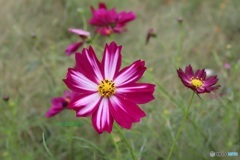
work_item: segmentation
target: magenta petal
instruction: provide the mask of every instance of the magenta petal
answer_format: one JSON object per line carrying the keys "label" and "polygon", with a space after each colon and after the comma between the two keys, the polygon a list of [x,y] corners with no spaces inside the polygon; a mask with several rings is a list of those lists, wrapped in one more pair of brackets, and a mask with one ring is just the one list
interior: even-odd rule
{"label": "magenta petal", "polygon": [[81,36],[86,37],[90,36],[90,32],[84,31],[86,30],[72,28],[69,28],[68,31],[74,34]]}
{"label": "magenta petal", "polygon": [[138,93],[136,92],[141,93],[148,92],[153,93],[154,91],[154,89],[155,85],[146,83],[136,83],[132,84],[120,87],[117,87],[116,93],[120,94],[129,93]]}
{"label": "magenta petal", "polygon": [[92,118],[92,123],[96,131],[100,134],[104,131],[111,133],[112,129],[113,121],[114,121],[111,114],[110,115],[109,107],[109,103],[107,98],[103,98],[100,103],[98,109],[93,113]]}
{"label": "magenta petal", "polygon": [[128,22],[129,22],[135,19],[136,17],[134,13],[132,12],[123,12],[125,11],[121,12],[118,14],[118,23],[123,26]]}
{"label": "magenta petal", "polygon": [[204,82],[203,86],[205,87],[215,85],[218,81],[217,76],[212,76],[208,78],[207,78]]}
{"label": "magenta petal", "polygon": [[182,71],[183,70],[179,68],[177,71],[179,77],[182,81],[183,83],[190,84],[190,80],[189,76],[188,76]]}
{"label": "magenta petal", "polygon": [[98,83],[102,80],[103,80],[101,65],[95,54],[95,53],[92,47],[90,45],[89,50],[85,49],[82,50],[82,54],[76,53],[75,56],[77,67],[79,70],[81,72],[87,77],[96,83]]}
{"label": "magenta petal", "polygon": [[80,47],[83,45],[83,42],[77,42],[79,43],[74,43],[69,45],[66,49],[65,51],[66,55],[70,56],[71,54],[75,53],[78,49]]}
{"label": "magenta petal", "polygon": [[146,83],[134,83],[136,84],[126,85],[127,86],[117,88],[116,94],[123,98],[138,104],[143,104],[149,102],[154,99],[154,96],[151,94],[153,94],[155,85]]}
{"label": "magenta petal", "polygon": [[199,88],[197,89],[193,88],[191,89],[196,90],[194,91],[198,94],[207,93],[205,92],[209,93],[209,91],[208,91],[204,88]]}
{"label": "magenta petal", "polygon": [[76,114],[77,117],[84,117],[92,115],[93,113],[97,108],[98,105],[99,107],[99,102],[101,98],[98,93],[84,93],[86,94],[82,94],[74,98],[69,105],[69,107],[77,111]]}
{"label": "magenta petal", "polygon": [[100,2],[99,5],[99,10],[100,8],[107,9],[106,4],[104,2]]}
{"label": "magenta petal", "polygon": [[93,16],[89,21],[90,24],[101,27],[106,27],[110,25],[111,23],[115,23],[117,15],[116,11],[114,10],[116,9],[108,10],[110,11],[103,9],[98,9],[100,10],[95,10],[93,14]]}
{"label": "magenta petal", "polygon": [[47,117],[51,117],[57,114],[63,110],[64,109],[62,105],[63,105],[64,99],[61,97],[56,97],[58,98],[53,98],[52,101],[52,105],[48,111],[45,115]]}
{"label": "magenta petal", "polygon": [[139,122],[142,117],[146,116],[146,114],[134,103],[130,101],[125,100],[120,97],[114,96],[113,95],[110,99],[110,111],[113,117],[120,126],[124,128],[130,129],[133,122]]}
{"label": "magenta petal", "polygon": [[116,95],[122,98],[123,99],[127,99],[125,100],[131,101],[137,104],[144,104],[149,102],[155,99],[152,92],[145,92],[141,93],[135,92],[130,92],[132,93],[118,94]]}
{"label": "magenta petal", "polygon": [[202,78],[203,80],[202,76],[204,75],[205,70],[203,68],[202,70],[200,69],[198,70],[197,71],[194,76],[196,78],[200,78],[198,79]]}
{"label": "magenta petal", "polygon": [[221,86],[219,85],[215,86],[212,86],[206,87],[206,91],[210,93],[210,92],[219,88]]}
{"label": "magenta petal", "polygon": [[137,61],[136,61],[130,65],[131,66],[126,67],[119,72],[117,76],[114,80],[114,82],[115,82],[117,86],[121,86],[129,83],[133,83],[140,79],[145,71],[146,70],[145,63],[144,61],[139,60]]}
{"label": "magenta petal", "polygon": [[102,63],[104,70],[104,79],[108,79],[111,80],[115,77],[119,70],[121,65],[121,52],[122,46],[117,46],[115,42],[113,42],[108,45],[106,44],[102,61]]}
{"label": "magenta petal", "polygon": [[69,68],[68,71],[66,78],[66,79],[63,80],[68,87],[69,88],[73,91],[75,92],[79,92],[81,93],[85,91],[92,92],[96,92],[97,90],[98,85],[92,81],[87,78],[86,76],[79,72],[74,69]]}
{"label": "magenta petal", "polygon": [[189,80],[190,79],[194,76],[194,73],[191,65],[187,66],[185,69],[185,73]]}

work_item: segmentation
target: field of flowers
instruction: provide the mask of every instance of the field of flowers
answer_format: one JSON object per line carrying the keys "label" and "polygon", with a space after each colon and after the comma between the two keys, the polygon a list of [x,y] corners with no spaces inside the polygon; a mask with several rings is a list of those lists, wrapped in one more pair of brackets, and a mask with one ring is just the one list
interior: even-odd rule
{"label": "field of flowers", "polygon": [[140,1],[56,0],[43,0],[39,1],[21,0],[0,0],[0,27],[2,31],[0,38],[0,69],[1,77],[0,84],[1,106],[0,119],[0,159],[7,160],[40,160],[44,159],[59,160],[195,160],[223,159],[238,160],[240,156],[240,86],[238,82],[240,70],[240,2],[236,0],[166,0]]}

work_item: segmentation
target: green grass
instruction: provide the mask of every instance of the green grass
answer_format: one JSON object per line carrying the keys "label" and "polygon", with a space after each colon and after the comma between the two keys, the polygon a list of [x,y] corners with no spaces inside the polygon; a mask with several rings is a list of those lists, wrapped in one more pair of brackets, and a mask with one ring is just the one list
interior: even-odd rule
{"label": "green grass", "polygon": [[[113,38],[116,43],[123,46],[122,52],[125,66],[137,59],[144,59],[148,68],[142,81],[149,82],[157,84],[154,95],[156,99],[148,104],[140,106],[148,115],[130,129],[123,131],[141,160],[162,160],[166,159],[178,129],[191,96],[191,91],[183,86],[176,73],[176,69],[190,64],[195,68],[207,68],[212,70],[219,76],[221,88],[214,94],[201,95],[202,101],[196,96],[191,107],[189,116],[177,143],[171,159],[180,160],[229,159],[225,157],[210,158],[209,154],[212,150],[221,152],[236,151],[240,154],[240,86],[238,80],[240,69],[240,58],[239,54],[240,48],[240,4],[238,0],[191,0],[117,1],[106,1],[109,8],[116,7],[118,11],[124,10],[136,12],[137,19],[127,25],[128,31]],[[117,139],[116,144],[119,148],[122,158],[128,160],[131,156],[122,139],[114,128],[113,135],[105,133],[98,135],[94,130],[91,124],[90,118],[76,118],[73,111],[65,111],[54,117],[48,119],[44,116],[51,104],[52,97],[61,96],[66,87],[62,80],[66,76],[67,68],[74,66],[74,56],[66,57],[64,51],[68,44],[78,39],[74,36],[67,32],[68,27],[83,28],[93,32],[93,27],[87,25],[87,21],[91,16],[89,5],[97,6],[98,1],[62,0],[46,0],[40,1],[18,0],[0,0],[0,26],[1,30],[0,43],[0,96],[7,95],[11,98],[8,102],[0,101],[0,159],[9,160],[14,159],[51,159],[50,152],[56,160],[82,160],[86,159],[101,160],[116,160],[119,156],[112,139]],[[157,39],[151,39],[149,44],[145,45],[146,32],[150,28],[155,28],[157,35]],[[57,123],[66,121],[81,122],[83,125],[69,127],[56,125]],[[103,45],[111,40],[100,37],[98,44]],[[99,58],[103,51],[93,44]],[[227,71],[224,67],[225,62],[231,63],[231,69]],[[182,25],[176,20],[180,17],[184,18]]]}

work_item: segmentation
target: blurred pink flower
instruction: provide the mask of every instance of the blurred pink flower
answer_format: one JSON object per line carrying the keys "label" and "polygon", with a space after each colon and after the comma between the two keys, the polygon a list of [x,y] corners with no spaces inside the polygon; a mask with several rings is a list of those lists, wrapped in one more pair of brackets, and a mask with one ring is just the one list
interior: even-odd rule
{"label": "blurred pink flower", "polygon": [[75,110],[77,117],[83,117],[92,116],[92,122],[93,126],[98,133],[102,133],[104,131],[111,132],[114,120],[122,127],[125,128],[130,129],[133,122],[139,122],[142,117],[146,116],[145,112],[136,104],[144,104],[154,99],[153,93],[155,85],[147,83],[136,83],[142,76],[146,69],[144,61],[140,60],[135,61],[131,65],[120,70],[121,64],[121,52],[122,46],[117,46],[115,42],[109,44],[111,45],[106,44],[102,61],[100,62],[97,58],[95,52],[91,46],[87,49],[83,49],[82,53],[76,53],[75,56],[77,67],[68,69],[66,79],[64,79],[65,84],[73,91],[81,94],[77,96],[70,102],[69,107]]}
{"label": "blurred pink flower", "polygon": [[52,104],[52,105],[49,110],[45,115],[46,117],[50,117],[54,116],[59,113],[66,108],[68,108],[69,102],[72,100],[76,93],[75,93],[71,91],[65,91],[62,97],[57,97],[53,98],[51,102]]}
{"label": "blurred pink flower", "polygon": [[80,42],[74,43],[73,43],[69,45],[68,46],[65,51],[66,55],[70,56],[71,54],[76,53],[79,48],[85,43],[86,38],[90,36],[90,32],[89,32],[79,29],[70,28],[69,31],[70,32],[79,36],[82,40]]}
{"label": "blurred pink flower", "polygon": [[7,102],[9,100],[9,96],[6,95],[2,97],[3,100]]}
{"label": "blurred pink flower", "polygon": [[225,69],[229,70],[231,67],[230,63],[224,63],[224,65]]}
{"label": "blurred pink flower", "polygon": [[127,12],[123,11],[119,13],[116,12],[115,8],[109,10],[108,11],[105,3],[99,3],[99,7],[97,10],[95,9],[91,6],[92,14],[93,15],[91,19],[90,18],[89,23],[95,26],[96,26],[96,32],[97,32],[103,35],[108,36],[113,33],[120,33],[124,31],[126,23],[127,23],[135,19],[136,16],[135,15],[131,10],[131,12]]}

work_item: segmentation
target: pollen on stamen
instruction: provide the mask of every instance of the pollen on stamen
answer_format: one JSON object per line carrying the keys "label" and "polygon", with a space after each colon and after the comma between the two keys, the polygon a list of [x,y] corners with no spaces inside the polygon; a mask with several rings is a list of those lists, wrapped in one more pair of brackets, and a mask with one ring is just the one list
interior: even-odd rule
{"label": "pollen on stamen", "polygon": [[192,87],[193,85],[195,88],[199,88],[202,87],[203,83],[202,79],[200,79],[196,77],[197,78],[192,77],[191,80]]}
{"label": "pollen on stamen", "polygon": [[111,80],[102,80],[98,87],[98,93],[103,97],[108,98],[112,96],[115,92],[116,88],[114,82]]}

